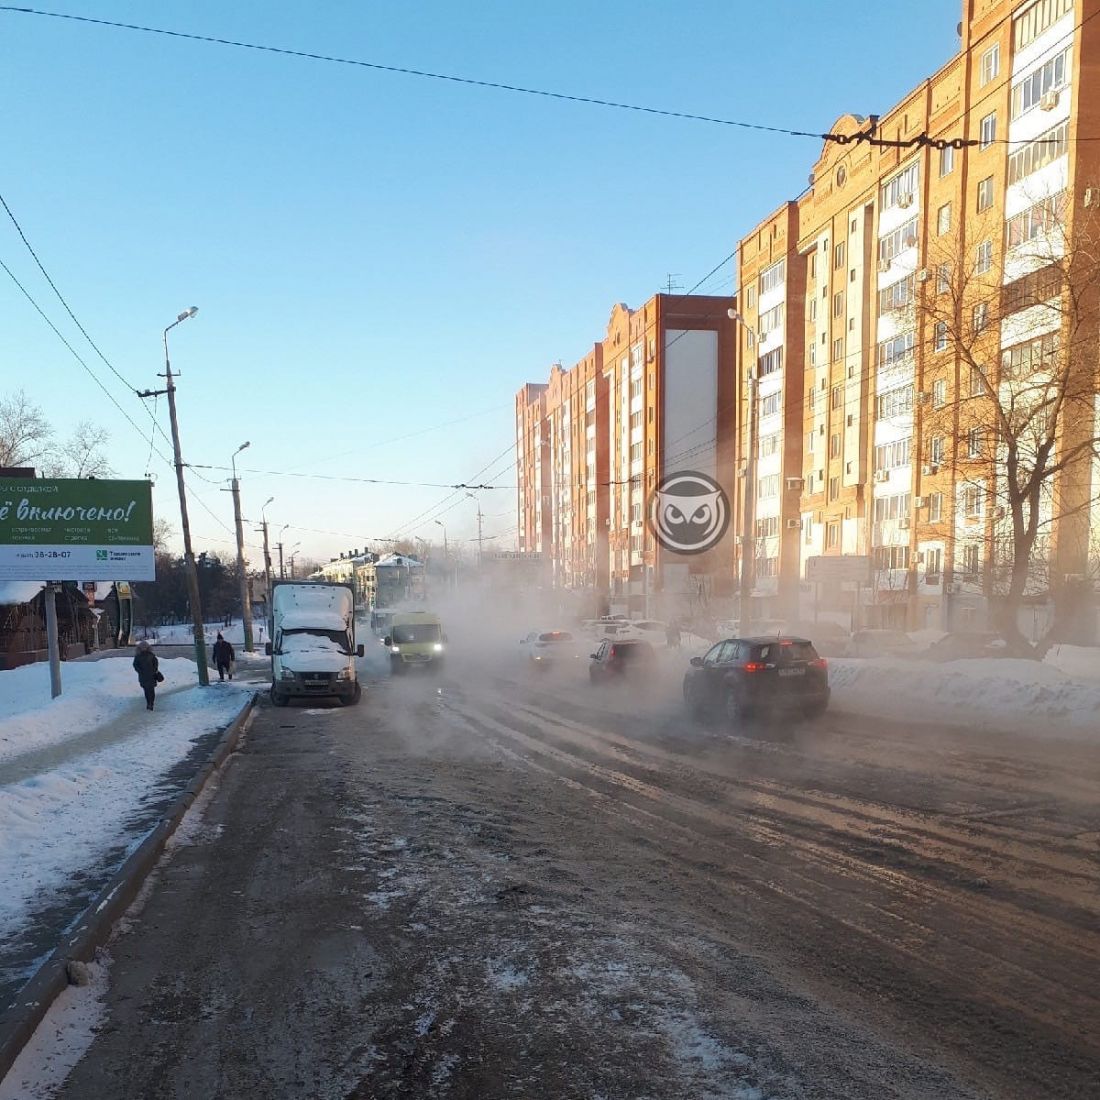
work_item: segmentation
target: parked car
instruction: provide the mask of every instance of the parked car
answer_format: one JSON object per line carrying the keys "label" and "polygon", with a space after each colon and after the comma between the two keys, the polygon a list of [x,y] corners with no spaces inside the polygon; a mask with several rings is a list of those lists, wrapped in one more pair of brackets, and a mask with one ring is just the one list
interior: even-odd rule
{"label": "parked car", "polygon": [[918,651],[918,645],[904,632],[892,629],[865,629],[854,632],[848,642],[844,655],[848,657],[866,658],[875,657],[902,656],[907,657],[915,655]]}
{"label": "parked car", "polygon": [[616,640],[605,639],[591,655],[589,674],[591,682],[605,682],[621,678],[644,678],[654,673],[657,662],[655,649],[648,641],[636,639]]}
{"label": "parked car", "polygon": [[[787,631],[787,625],[784,620],[772,618],[752,619],[748,626],[751,630],[752,636],[777,636]],[[742,633],[740,620],[736,619],[718,621],[717,630],[719,638],[738,638]]]}
{"label": "parked car", "polygon": [[668,625],[664,622],[653,620],[640,620],[627,623],[628,630],[624,632],[624,636],[648,641],[655,645],[662,646],[666,645]]}
{"label": "parked car", "polygon": [[727,639],[716,644],[703,657],[693,657],[683,680],[683,699],[694,716],[721,714],[732,720],[739,720],[756,713],[795,708],[808,717],[818,716],[826,710],[830,695],[827,664],[808,639],[787,635]]}
{"label": "parked car", "polygon": [[933,661],[948,661],[971,658],[1004,657],[1009,655],[1007,643],[1003,635],[995,632],[952,632],[945,635],[926,650],[923,655],[927,659]]}
{"label": "parked car", "polygon": [[579,657],[576,641],[572,633],[565,631],[531,631],[520,643],[524,648],[528,660],[533,667],[546,668],[576,661]]}
{"label": "parked car", "polygon": [[784,632],[792,636],[811,637],[819,654],[824,657],[845,657],[850,638],[849,631],[838,624],[827,620],[816,622],[789,622]]}

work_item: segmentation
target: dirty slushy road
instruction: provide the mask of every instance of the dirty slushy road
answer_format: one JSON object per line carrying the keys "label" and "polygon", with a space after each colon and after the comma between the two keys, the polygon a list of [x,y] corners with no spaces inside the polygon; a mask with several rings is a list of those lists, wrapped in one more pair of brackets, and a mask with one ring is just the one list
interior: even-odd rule
{"label": "dirty slushy road", "polygon": [[107,1022],[61,1093],[67,1098],[272,1097],[834,1098],[841,1100],[1094,1097],[1100,1094],[1100,907],[1098,886],[1100,751],[1079,744],[935,730],[913,723],[879,724],[831,713],[818,722],[730,732],[689,723],[676,698],[677,678],[623,695],[588,686],[582,674],[533,678],[513,659],[486,671],[454,664],[441,677],[373,678],[358,709],[262,707],[241,752],[234,757],[192,843],[176,850],[131,929],[114,942]]}

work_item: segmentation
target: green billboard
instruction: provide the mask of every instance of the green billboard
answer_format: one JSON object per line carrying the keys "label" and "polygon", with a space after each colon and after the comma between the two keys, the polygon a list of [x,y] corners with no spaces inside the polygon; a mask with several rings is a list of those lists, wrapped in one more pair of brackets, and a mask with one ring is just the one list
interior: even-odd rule
{"label": "green billboard", "polygon": [[89,479],[0,479],[0,580],[154,580],[155,572],[153,545],[151,486],[150,482]]}

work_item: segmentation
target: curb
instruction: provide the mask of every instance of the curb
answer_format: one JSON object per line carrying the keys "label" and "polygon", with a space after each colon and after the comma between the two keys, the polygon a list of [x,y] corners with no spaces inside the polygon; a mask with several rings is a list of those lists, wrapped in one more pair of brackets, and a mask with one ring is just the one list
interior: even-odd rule
{"label": "curb", "polygon": [[70,927],[51,954],[19,992],[18,1000],[0,1018],[0,1083],[6,1077],[22,1049],[31,1038],[54,1000],[69,985],[68,968],[70,961],[88,962],[93,959],[97,948],[108,940],[114,923],[127,910],[158,861],[168,840],[211,776],[218,771],[239,742],[243,729],[255,706],[257,695],[253,693],[230,724],[224,730],[221,739],[209,757],[161,819],[127,858],[96,897]]}

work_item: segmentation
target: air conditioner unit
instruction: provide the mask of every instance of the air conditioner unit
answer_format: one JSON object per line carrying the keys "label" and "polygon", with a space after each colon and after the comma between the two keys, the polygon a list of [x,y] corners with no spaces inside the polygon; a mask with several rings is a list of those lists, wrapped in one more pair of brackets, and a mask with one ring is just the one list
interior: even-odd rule
{"label": "air conditioner unit", "polygon": [[1058,90],[1052,90],[1043,94],[1039,101],[1039,106],[1042,111],[1050,111],[1055,109],[1059,102],[1060,94]]}
{"label": "air conditioner unit", "polygon": [[914,200],[914,196],[912,192],[907,192],[899,195],[897,201],[897,205],[902,208],[907,208],[911,206]]}
{"label": "air conditioner unit", "polygon": [[908,517],[903,517],[898,520],[897,526],[899,530],[906,530],[910,528],[911,522]]}
{"label": "air conditioner unit", "polygon": [[923,268],[916,273],[916,280],[921,283],[927,282],[931,276],[929,269]]}
{"label": "air conditioner unit", "polygon": [[879,260],[878,267],[879,272],[885,273],[889,271],[892,265],[892,260],[889,258],[884,258]]}
{"label": "air conditioner unit", "polygon": [[799,477],[788,477],[786,480],[786,486],[788,490],[801,490],[803,486],[803,478]]}
{"label": "air conditioner unit", "polygon": [[786,528],[790,530],[796,530],[801,529],[802,524],[800,519],[792,519],[794,518],[786,520]]}
{"label": "air conditioner unit", "polygon": [[924,508],[928,506],[928,498],[924,496],[919,496],[914,498],[913,504],[916,509]]}
{"label": "air conditioner unit", "polygon": [[927,476],[932,476],[938,473],[939,469],[937,465],[930,464],[922,466],[922,475]]}
{"label": "air conditioner unit", "polygon": [[878,470],[874,472],[873,479],[876,483],[882,483],[890,481],[890,470]]}

